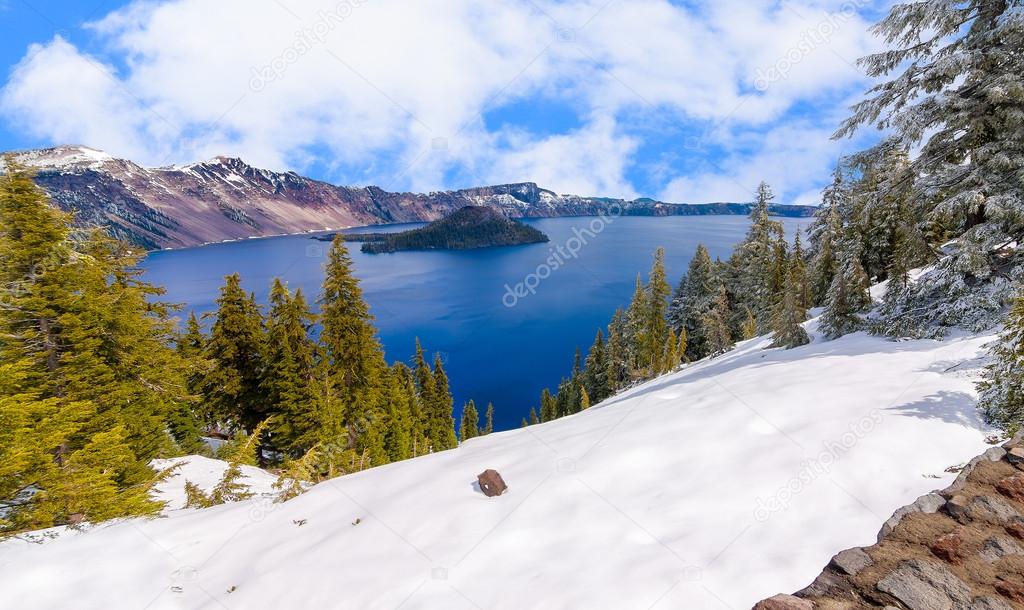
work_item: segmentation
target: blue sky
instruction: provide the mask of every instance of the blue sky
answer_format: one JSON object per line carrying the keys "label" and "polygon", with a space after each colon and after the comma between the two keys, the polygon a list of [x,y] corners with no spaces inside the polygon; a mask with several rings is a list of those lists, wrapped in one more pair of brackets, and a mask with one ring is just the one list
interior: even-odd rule
{"label": "blue sky", "polygon": [[148,165],[183,163],[221,155],[239,156],[260,167],[291,170],[340,184],[377,184],[389,189],[425,191],[528,180],[563,193],[652,198],[691,202],[750,199],[759,179],[769,180],[783,202],[813,203],[837,157],[870,143],[873,133],[836,143],[828,137],[869,84],[854,60],[878,47],[866,29],[885,7],[880,3],[832,0],[676,2],[665,0],[528,0],[512,3],[458,0],[413,3],[400,0],[199,0],[93,1],[0,0],[0,60],[5,66],[0,97],[0,149],[17,149],[65,143],[83,144]]}

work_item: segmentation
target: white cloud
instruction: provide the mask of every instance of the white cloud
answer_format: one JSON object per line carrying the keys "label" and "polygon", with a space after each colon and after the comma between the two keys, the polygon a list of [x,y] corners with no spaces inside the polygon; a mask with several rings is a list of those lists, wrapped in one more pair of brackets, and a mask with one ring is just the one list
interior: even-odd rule
{"label": "white cloud", "polygon": [[[89,26],[93,35],[109,49],[103,60],[88,56],[60,37],[31,48],[0,94],[0,109],[12,124],[55,142],[80,142],[149,164],[188,161],[217,154],[236,154],[258,165],[302,170],[314,163],[334,169],[336,180],[426,190],[452,186],[453,175],[463,182],[531,180],[558,191],[627,196],[638,194],[627,176],[644,143],[638,135],[625,132],[621,117],[649,114],[708,124],[714,146],[725,150],[724,172],[680,166],[665,181],[663,194],[690,200],[746,198],[733,182],[778,175],[779,190],[796,196],[823,178],[810,170],[827,147],[825,130],[790,122],[793,106],[855,87],[863,79],[847,64],[868,50],[867,24],[856,15],[830,18],[842,4],[820,0],[769,1],[713,0],[689,8],[661,0],[581,0],[498,3],[469,0],[406,3],[399,0],[221,0],[137,1]],[[488,131],[482,116],[506,103],[543,96],[573,106],[583,124],[559,133],[533,133],[531,123]],[[754,90],[758,75],[775,68],[779,75],[762,91]],[[807,47],[807,32],[822,33],[822,23],[832,23],[825,39]],[[743,139],[781,121],[760,144]]]}

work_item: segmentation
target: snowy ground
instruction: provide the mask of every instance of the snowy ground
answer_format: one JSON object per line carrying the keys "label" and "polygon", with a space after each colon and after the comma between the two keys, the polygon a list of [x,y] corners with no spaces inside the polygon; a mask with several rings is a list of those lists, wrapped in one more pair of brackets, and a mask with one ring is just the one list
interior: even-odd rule
{"label": "snowy ground", "polygon": [[[166,503],[163,514],[170,515],[184,508],[186,500],[184,485],[186,481],[196,484],[201,489],[207,492],[211,491],[222,478],[228,466],[225,461],[195,455],[183,458],[154,460],[151,465],[158,470],[176,467],[173,472],[167,479],[156,486],[157,499]],[[272,485],[278,478],[259,468],[243,465],[241,468],[243,476],[241,480],[255,496],[265,496],[273,493]]]}
{"label": "snowy ground", "polygon": [[[386,466],[324,483],[285,505],[259,498],[200,511],[175,511],[167,518],[118,522],[42,544],[13,541],[0,545],[0,607],[35,608],[617,608],[748,609],[758,598],[806,586],[838,549],[873,543],[881,523],[896,509],[928,491],[946,486],[954,475],[943,471],[983,451],[985,431],[973,412],[973,380],[989,336],[933,341],[892,342],[857,334],[788,351],[762,349],[767,342],[756,338],[724,356],[649,382],[578,415],[539,426],[476,438],[455,450]],[[487,468],[499,469],[511,488],[500,498],[486,498],[475,487],[475,475]]]}

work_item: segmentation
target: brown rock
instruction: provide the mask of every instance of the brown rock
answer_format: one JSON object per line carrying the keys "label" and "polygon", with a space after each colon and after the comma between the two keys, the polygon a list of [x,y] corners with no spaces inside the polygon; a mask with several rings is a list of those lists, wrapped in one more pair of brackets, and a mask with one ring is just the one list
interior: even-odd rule
{"label": "brown rock", "polygon": [[780,594],[758,602],[753,608],[753,610],[813,610],[813,604],[808,600],[785,594]]}
{"label": "brown rock", "polygon": [[1020,473],[1000,480],[996,485],[997,490],[1002,494],[1007,497],[1018,502],[1024,503],[1024,473]]}
{"label": "brown rock", "polygon": [[1024,604],[1024,582],[1018,581],[1013,581],[1000,577],[995,584],[995,590],[1001,595],[1019,604]]}
{"label": "brown rock", "polygon": [[507,490],[507,486],[501,476],[496,470],[489,469],[478,475],[478,481],[481,491],[488,497],[500,496]]}
{"label": "brown rock", "polygon": [[1024,540],[1024,522],[1016,522],[1010,524],[1005,527],[1006,531],[1012,536],[1020,540]]}
{"label": "brown rock", "polygon": [[942,536],[929,545],[929,548],[935,556],[947,562],[958,565],[962,562],[966,554],[964,549],[963,528],[958,526],[953,532]]}
{"label": "brown rock", "polygon": [[1009,450],[1004,458],[1012,464],[1018,467],[1024,466],[1024,447],[1017,446]]}

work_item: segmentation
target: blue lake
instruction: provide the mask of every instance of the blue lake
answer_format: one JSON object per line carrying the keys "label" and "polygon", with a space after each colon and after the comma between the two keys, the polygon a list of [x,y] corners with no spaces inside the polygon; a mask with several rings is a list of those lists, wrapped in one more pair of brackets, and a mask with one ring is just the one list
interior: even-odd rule
{"label": "blue lake", "polygon": [[[427,351],[442,353],[458,411],[465,400],[474,399],[481,411],[489,400],[495,404],[495,428],[516,428],[545,387],[556,388],[560,378],[570,373],[575,348],[585,351],[618,306],[628,305],[637,273],[647,275],[655,248],[665,246],[668,277],[675,286],[699,242],[706,244],[712,256],[726,258],[750,224],[745,216],[679,216],[675,217],[576,217],[526,221],[550,236],[550,243],[468,251],[405,252],[371,255],[360,253],[358,243],[349,244],[355,268],[374,316],[389,360],[410,360],[417,336]],[[245,287],[264,303],[273,277],[282,277],[292,289],[301,287],[311,302],[318,295],[327,244],[302,235],[217,244],[184,250],[152,252],[144,262],[147,281],[167,288],[166,298],[200,314],[212,310],[225,274],[239,272]],[[785,218],[787,237],[811,220]],[[387,227],[391,230],[417,225]]]}

